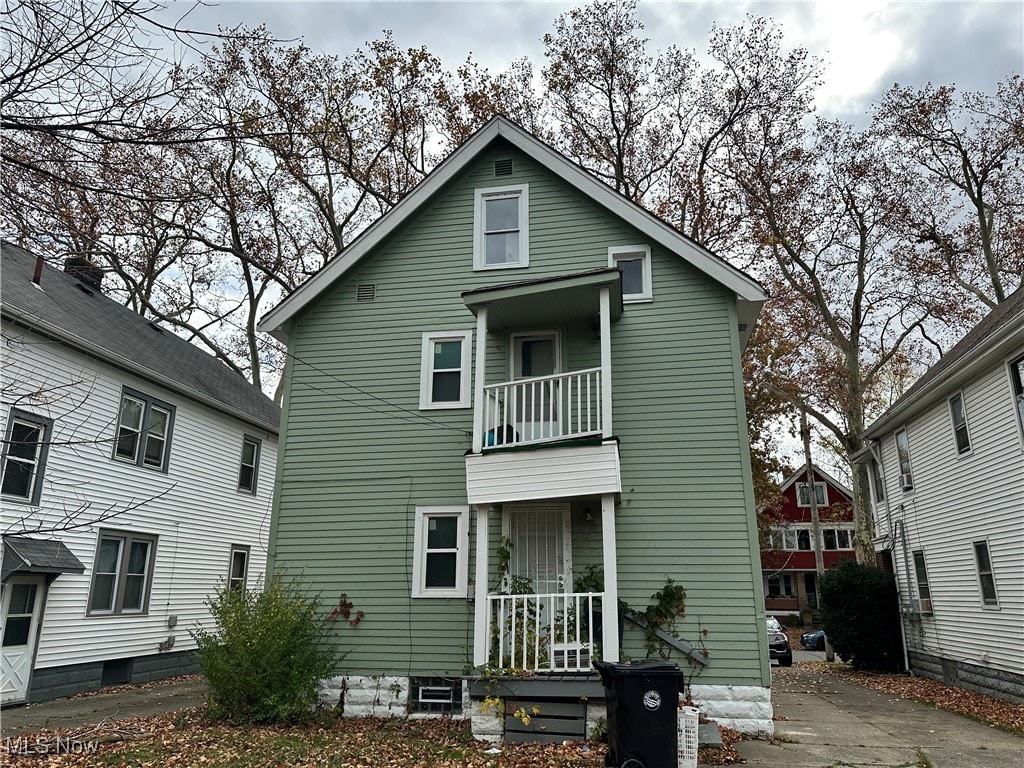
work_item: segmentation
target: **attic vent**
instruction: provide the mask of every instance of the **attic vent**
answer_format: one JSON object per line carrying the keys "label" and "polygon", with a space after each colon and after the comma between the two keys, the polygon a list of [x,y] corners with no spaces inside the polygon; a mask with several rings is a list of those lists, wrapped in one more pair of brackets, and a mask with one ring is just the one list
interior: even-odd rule
{"label": "attic vent", "polygon": [[510,176],[513,175],[513,161],[510,157],[506,159],[494,160],[494,177]]}
{"label": "attic vent", "polygon": [[376,288],[375,284],[362,284],[357,286],[357,290],[356,301],[360,303],[372,302],[375,301]]}

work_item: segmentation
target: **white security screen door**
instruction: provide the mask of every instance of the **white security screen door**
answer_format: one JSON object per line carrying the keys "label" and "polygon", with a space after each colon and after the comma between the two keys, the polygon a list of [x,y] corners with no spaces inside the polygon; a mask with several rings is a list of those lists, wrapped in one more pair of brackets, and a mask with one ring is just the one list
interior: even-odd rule
{"label": "white security screen door", "polygon": [[569,504],[549,505],[507,505],[507,537],[511,545],[509,567],[509,576],[518,581],[520,589],[528,585],[535,594],[551,594],[571,591],[571,547]]}
{"label": "white security screen door", "polygon": [[36,636],[40,625],[42,600],[45,587],[45,576],[39,575],[11,576],[3,586],[3,595],[0,601],[0,616],[3,620],[0,629],[0,697],[6,703],[23,700],[26,696],[36,648]]}
{"label": "white security screen door", "polygon": [[[520,442],[547,438],[559,435],[559,381],[549,378],[541,381],[524,383],[513,390],[515,420]],[[558,335],[556,331],[526,335],[512,335],[512,378],[516,380],[549,377],[560,372]]]}

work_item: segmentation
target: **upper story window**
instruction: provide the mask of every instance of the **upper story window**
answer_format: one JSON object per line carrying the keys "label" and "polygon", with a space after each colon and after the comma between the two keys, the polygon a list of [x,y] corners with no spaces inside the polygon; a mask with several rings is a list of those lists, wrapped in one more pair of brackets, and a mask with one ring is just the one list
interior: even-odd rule
{"label": "upper story window", "polygon": [[113,458],[162,471],[167,470],[175,407],[134,390],[124,388],[119,412],[117,434]]}
{"label": "upper story window", "polygon": [[475,190],[474,223],[474,270],[526,267],[529,262],[529,215],[528,184],[521,184]]}
{"label": "upper story window", "polygon": [[[770,535],[770,544],[772,549],[792,551],[809,551],[813,549],[812,542],[812,530],[806,527],[798,528],[789,527],[773,530]],[[849,550],[853,548],[853,532],[848,528],[822,527],[822,548],[827,551],[844,550]]]}
{"label": "upper story window", "polygon": [[958,454],[970,453],[971,446],[967,423],[966,414],[962,393],[958,392],[949,399],[949,406],[957,450]]}
{"label": "upper story window", "polygon": [[1010,367],[1011,378],[1017,414],[1019,425],[1022,431],[1022,436],[1024,436],[1024,356],[1011,362]]}
{"label": "upper story window", "polygon": [[468,590],[469,506],[431,507],[416,507],[414,545],[412,597],[465,597]]}
{"label": "upper story window", "polygon": [[88,612],[94,614],[145,613],[148,609],[148,604],[157,536],[119,531],[101,531],[94,561]]}
{"label": "upper story window", "polygon": [[[797,486],[797,505],[800,507],[811,507],[808,483],[799,483]],[[828,506],[826,487],[824,482],[814,482],[816,506],[821,507]]]}
{"label": "upper story window", "polygon": [[618,267],[622,273],[622,293],[624,302],[638,302],[649,301],[653,299],[651,268],[651,254],[649,245],[633,245],[612,247],[608,249],[608,267]]}
{"label": "upper story window", "polygon": [[420,409],[445,409],[470,407],[471,398],[470,391],[471,331],[441,331],[423,333],[422,342]]}
{"label": "upper story window", "polygon": [[932,613],[932,606],[924,552],[919,550],[912,553],[918,590],[920,612],[924,614],[928,614]]}
{"label": "upper story window", "polygon": [[998,607],[998,599],[993,571],[990,559],[988,541],[979,541],[973,543],[974,552],[981,591],[983,604],[990,607]]}
{"label": "upper story window", "polygon": [[1,492],[3,496],[12,501],[33,504],[39,503],[52,425],[51,420],[17,409],[12,409],[9,414],[7,430],[3,447]]}
{"label": "upper story window", "polygon": [[914,486],[910,461],[909,443],[908,439],[907,430],[904,428],[896,432],[895,436],[900,475],[900,487],[904,490],[912,490]]}
{"label": "upper story window", "polygon": [[885,498],[885,491],[883,479],[881,472],[881,466],[879,462],[872,458],[869,463],[871,484],[873,491],[873,498],[876,503],[884,502]]}
{"label": "upper story window", "polygon": [[247,435],[243,437],[241,457],[237,485],[239,491],[255,494],[257,487],[258,471],[261,443],[259,439]]}

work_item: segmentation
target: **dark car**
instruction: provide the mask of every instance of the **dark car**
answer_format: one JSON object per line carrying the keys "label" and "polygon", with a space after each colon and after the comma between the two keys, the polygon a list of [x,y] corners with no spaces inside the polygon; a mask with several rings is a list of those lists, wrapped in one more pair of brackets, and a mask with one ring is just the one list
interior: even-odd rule
{"label": "dark car", "polygon": [[778,660],[780,666],[787,667],[791,666],[793,661],[793,657],[788,638],[777,620],[773,617],[767,617],[766,623],[768,636],[770,660]]}
{"label": "dark car", "polygon": [[825,651],[825,634],[823,630],[818,630],[809,632],[803,633],[801,637],[801,644],[804,649],[820,651]]}

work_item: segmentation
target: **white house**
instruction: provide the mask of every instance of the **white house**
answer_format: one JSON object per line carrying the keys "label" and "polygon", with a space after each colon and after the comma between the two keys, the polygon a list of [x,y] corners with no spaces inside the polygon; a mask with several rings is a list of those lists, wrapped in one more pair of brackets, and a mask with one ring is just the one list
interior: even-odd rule
{"label": "white house", "polygon": [[1024,701],[1024,389],[1024,289],[1019,289],[975,327],[864,433],[870,444],[857,458],[869,467],[879,558],[898,578],[909,667],[916,673],[1014,701]]}
{"label": "white house", "polygon": [[210,617],[204,602],[221,580],[252,586],[265,566],[267,531],[276,460],[279,409],[256,388],[213,357],[102,294],[98,267],[71,259],[63,273],[18,247],[2,244],[2,400],[0,423],[3,442],[0,530],[3,534],[2,585],[2,702],[45,700],[114,684],[142,682],[195,670],[189,628]]}

